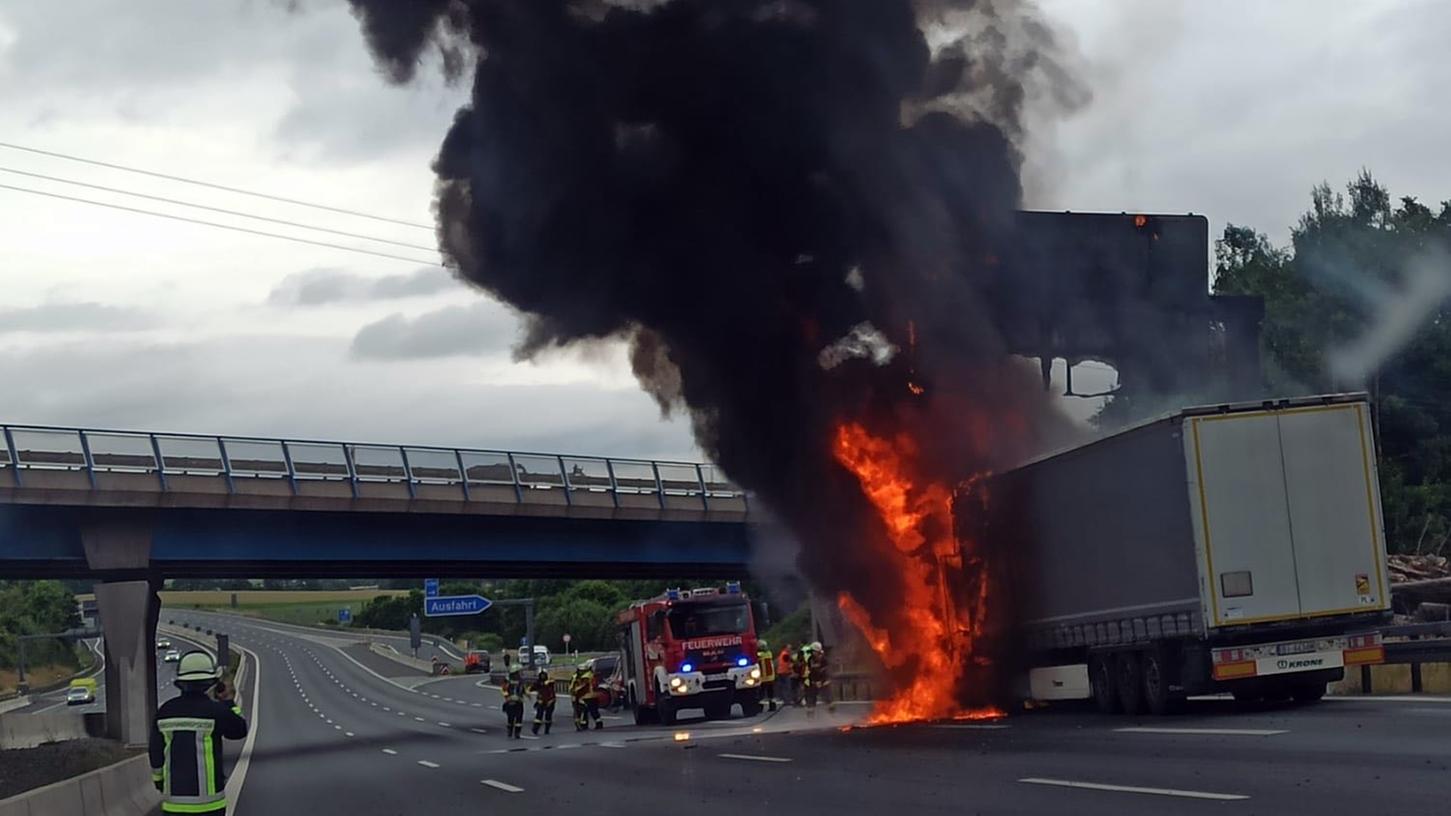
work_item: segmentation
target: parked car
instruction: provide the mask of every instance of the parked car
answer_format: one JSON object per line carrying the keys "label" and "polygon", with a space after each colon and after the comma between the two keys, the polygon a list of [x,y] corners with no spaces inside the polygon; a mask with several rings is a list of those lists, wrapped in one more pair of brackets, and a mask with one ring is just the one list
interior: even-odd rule
{"label": "parked car", "polygon": [[478,672],[487,673],[491,672],[491,657],[487,651],[477,650],[473,650],[466,653],[464,660],[464,669],[465,673],[474,673]]}

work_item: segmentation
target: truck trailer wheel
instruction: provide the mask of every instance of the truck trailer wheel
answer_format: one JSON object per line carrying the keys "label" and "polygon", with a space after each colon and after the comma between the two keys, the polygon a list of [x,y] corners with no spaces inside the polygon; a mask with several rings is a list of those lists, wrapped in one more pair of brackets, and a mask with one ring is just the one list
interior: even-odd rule
{"label": "truck trailer wheel", "polygon": [[1299,703],[1312,703],[1320,701],[1325,695],[1327,690],[1327,684],[1322,682],[1320,683],[1310,683],[1298,685],[1292,690],[1292,695],[1294,700]]}
{"label": "truck trailer wheel", "polygon": [[1139,654],[1132,652],[1122,652],[1114,658],[1115,684],[1122,713],[1136,715],[1141,713],[1143,702],[1142,671]]}
{"label": "truck trailer wheel", "polygon": [[1179,699],[1170,689],[1171,682],[1168,664],[1163,654],[1157,651],[1149,651],[1144,654],[1141,663],[1143,698],[1144,705],[1149,713],[1157,716],[1171,713],[1177,706]]}
{"label": "truck trailer wheel", "polygon": [[1111,659],[1105,656],[1093,656],[1089,660],[1090,683],[1093,698],[1099,711],[1106,714],[1117,713],[1119,704],[1116,691],[1113,683],[1113,675]]}

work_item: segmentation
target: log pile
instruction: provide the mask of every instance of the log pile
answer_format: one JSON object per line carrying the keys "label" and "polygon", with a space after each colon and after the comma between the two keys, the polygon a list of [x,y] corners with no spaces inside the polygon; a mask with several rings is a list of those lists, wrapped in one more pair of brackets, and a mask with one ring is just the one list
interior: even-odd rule
{"label": "log pile", "polygon": [[1411,582],[1451,578],[1451,560],[1444,556],[1433,555],[1391,554],[1389,558],[1389,574],[1393,585]]}

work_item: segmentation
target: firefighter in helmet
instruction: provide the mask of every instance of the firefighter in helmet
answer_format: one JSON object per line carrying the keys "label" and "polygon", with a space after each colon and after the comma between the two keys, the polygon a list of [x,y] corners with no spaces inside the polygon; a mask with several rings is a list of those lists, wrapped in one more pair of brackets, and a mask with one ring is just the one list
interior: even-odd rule
{"label": "firefighter in helmet", "polygon": [[522,721],[524,710],[524,702],[528,694],[528,690],[522,678],[522,673],[519,666],[515,665],[509,668],[501,690],[504,699],[502,707],[506,717],[506,737],[519,739],[522,735]]}
{"label": "firefighter in helmet", "polygon": [[757,662],[761,672],[762,694],[764,699],[767,703],[770,711],[775,711],[777,707],[776,694],[776,676],[774,656],[768,643],[764,640],[759,640],[757,648]]}
{"label": "firefighter in helmet", "polygon": [[829,665],[821,642],[812,642],[807,649],[805,672],[805,691],[808,718],[813,716],[819,698],[824,697],[829,711],[835,712],[835,705],[832,695]]}
{"label": "firefighter in helmet", "polygon": [[214,814],[220,816],[226,812],[225,779],[222,760],[222,739],[242,739],[247,735],[248,725],[233,697],[233,689],[224,681],[214,659],[204,651],[190,651],[179,658],[175,683],[181,693],[159,706],[152,724],[149,743],[149,756],[153,782],[162,795],[162,813]]}
{"label": "firefighter in helmet", "polygon": [[555,685],[545,669],[541,668],[534,682],[530,688],[535,700],[534,707],[535,715],[531,733],[538,735],[542,726],[547,736],[550,732],[557,696]]}
{"label": "firefighter in helmet", "polygon": [[595,686],[595,676],[591,665],[587,662],[579,665],[571,682],[570,689],[574,712],[576,728],[581,731],[588,730],[591,718],[597,731],[603,727],[599,709],[598,696]]}

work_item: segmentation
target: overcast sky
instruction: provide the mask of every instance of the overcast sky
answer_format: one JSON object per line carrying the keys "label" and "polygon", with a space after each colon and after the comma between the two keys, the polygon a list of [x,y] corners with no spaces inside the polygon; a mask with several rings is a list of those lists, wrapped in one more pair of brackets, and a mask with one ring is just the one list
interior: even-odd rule
{"label": "overcast sky", "polygon": [[[417,260],[374,257],[166,220],[0,189],[0,417],[3,421],[448,444],[683,458],[695,455],[685,422],[662,422],[653,403],[637,391],[618,349],[563,355],[538,363],[514,363],[509,352],[517,327],[508,310],[463,288],[435,267],[430,230],[327,213],[0,148],[0,167],[169,197],[384,238],[394,245],[313,233],[0,171],[0,183],[372,249]],[[1216,232],[1228,221],[1251,224],[1283,242],[1315,182],[1339,185],[1365,165],[1398,194],[1435,202],[1451,196],[1451,162],[1444,157],[1451,112],[1442,99],[1450,67],[1451,3],[1220,0],[1216,2],[1050,0],[1044,8],[1067,31],[1094,99],[1079,115],[1037,135],[1029,171],[1030,207],[1207,213]],[[466,89],[447,87],[429,70],[407,89],[380,81],[343,2],[314,0],[290,4],[257,0],[81,0],[65,3],[0,0],[0,140],[429,224],[430,157]]]}

